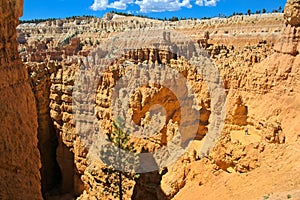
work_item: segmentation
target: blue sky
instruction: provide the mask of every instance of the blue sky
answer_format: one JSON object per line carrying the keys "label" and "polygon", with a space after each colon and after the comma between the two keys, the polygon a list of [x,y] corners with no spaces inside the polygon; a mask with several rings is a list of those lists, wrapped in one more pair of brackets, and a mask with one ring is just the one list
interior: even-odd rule
{"label": "blue sky", "polygon": [[182,17],[193,17],[197,18],[218,16],[219,14],[230,15],[234,12],[241,12],[245,13],[249,9],[254,12],[257,10],[262,10],[264,7],[268,12],[281,6],[283,8],[287,0],[253,0],[255,1],[247,0],[46,0],[24,0],[24,10],[22,20],[46,18],[62,18],[70,16],[92,15],[95,16],[102,17],[106,12],[111,11],[129,12],[133,14],[139,14],[146,15],[150,17],[161,18],[165,17],[169,18],[173,16]]}

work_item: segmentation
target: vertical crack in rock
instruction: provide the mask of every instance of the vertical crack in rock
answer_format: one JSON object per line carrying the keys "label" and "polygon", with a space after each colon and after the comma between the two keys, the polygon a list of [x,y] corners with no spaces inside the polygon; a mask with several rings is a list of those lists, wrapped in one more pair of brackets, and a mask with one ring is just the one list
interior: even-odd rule
{"label": "vertical crack in rock", "polygon": [[42,191],[45,199],[51,199],[59,197],[64,198],[68,196],[72,197],[80,194],[75,188],[75,183],[80,185],[81,180],[76,176],[74,162],[74,154],[70,146],[65,144],[62,132],[62,130],[71,130],[68,123],[70,120],[67,105],[71,101],[68,98],[72,91],[72,86],[68,84],[62,71],[62,65],[57,62],[51,61],[49,62],[36,62],[26,63],[28,72],[31,80],[32,89],[35,95],[38,114],[38,122],[39,126],[38,131],[39,147],[42,165],[41,172]]}
{"label": "vertical crack in rock", "polygon": [[53,61],[49,63],[33,63],[27,64],[27,70],[29,74],[31,82],[32,89],[34,93],[36,100],[36,105],[38,117],[38,146],[40,153],[42,166],[40,170],[41,176],[42,192],[44,197],[48,195],[54,194],[59,192],[59,186],[61,183],[61,173],[56,158],[56,150],[58,146],[58,141],[51,117],[50,116],[50,107],[49,109],[50,101],[50,85],[51,87],[50,75],[56,71],[57,71],[57,67]]}

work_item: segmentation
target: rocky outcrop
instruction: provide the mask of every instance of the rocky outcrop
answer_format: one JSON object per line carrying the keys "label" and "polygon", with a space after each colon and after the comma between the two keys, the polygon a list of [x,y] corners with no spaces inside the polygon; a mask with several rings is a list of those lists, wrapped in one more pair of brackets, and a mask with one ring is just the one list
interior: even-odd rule
{"label": "rocky outcrop", "polygon": [[247,125],[247,120],[248,110],[247,106],[244,105],[240,96],[237,98],[231,113],[227,116],[228,121],[229,120],[228,124],[229,123],[234,125],[243,126]]}
{"label": "rocky outcrop", "polygon": [[0,82],[0,108],[1,106],[0,118],[0,199],[33,199],[35,200],[42,199],[39,169],[41,167],[38,149],[37,130],[37,117],[35,101],[28,79],[27,72],[18,55],[16,37],[16,27],[18,24],[18,18],[22,15],[23,7],[23,0],[0,0],[0,18],[1,22],[0,33],[0,71],[1,75]]}
{"label": "rocky outcrop", "polygon": [[282,35],[277,44],[276,44],[274,49],[278,52],[281,52],[287,54],[294,55],[294,56],[298,54],[300,49],[299,44],[300,29],[294,26],[292,26],[289,24],[285,25],[285,26],[282,31]]}
{"label": "rocky outcrop", "polygon": [[290,0],[289,2],[288,0],[284,11],[284,16],[285,24],[283,28],[281,36],[279,40],[275,46],[275,51],[287,54],[295,55],[299,54],[300,50],[300,42],[299,44],[300,38],[300,27],[299,29],[300,23],[300,13],[299,9],[300,5],[300,2],[296,0]]}
{"label": "rocky outcrop", "polygon": [[300,1],[298,0],[288,0],[285,6],[284,13],[284,17],[286,25],[287,24],[291,24],[289,25],[294,26],[296,27],[300,26],[300,10],[299,12],[300,5]]}

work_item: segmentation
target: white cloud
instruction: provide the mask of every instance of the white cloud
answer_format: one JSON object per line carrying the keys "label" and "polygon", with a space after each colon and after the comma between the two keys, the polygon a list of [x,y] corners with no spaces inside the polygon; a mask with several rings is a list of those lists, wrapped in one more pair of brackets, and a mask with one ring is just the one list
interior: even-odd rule
{"label": "white cloud", "polygon": [[190,0],[184,0],[181,2],[178,0],[143,0],[139,1],[136,1],[135,4],[136,4],[140,7],[140,11],[141,13],[154,12],[173,11],[179,10],[183,7],[191,8],[193,6],[190,4]]}
{"label": "white cloud", "polygon": [[92,6],[90,8],[95,11],[100,10],[105,10],[107,8],[108,4],[108,0],[94,0],[94,2]]}
{"label": "white cloud", "polygon": [[195,4],[199,6],[203,6],[203,0],[196,0]]}
{"label": "white cloud", "polygon": [[108,7],[110,8],[114,8],[120,10],[126,10],[127,6],[127,4],[121,1],[114,1],[116,2],[112,2],[111,5],[110,3]]}
{"label": "white cloud", "polygon": [[199,6],[216,6],[216,5],[219,0],[196,0],[195,4]]}
{"label": "white cloud", "polygon": [[[108,8],[112,8],[120,10],[126,10],[129,4],[133,4],[138,5],[141,9],[137,12],[139,13],[158,12],[171,11],[176,11],[181,9],[182,8],[192,8],[192,6],[190,2],[190,0],[119,0],[109,3],[108,0],[94,0],[93,4],[90,8],[95,11],[98,10],[104,10]],[[216,5],[219,0],[196,0],[195,4],[199,6],[216,6]]]}
{"label": "white cloud", "polygon": [[133,0],[118,0],[120,1],[115,1],[109,4],[108,7],[111,8],[117,9],[120,10],[126,10],[128,4],[133,4]]}
{"label": "white cloud", "polygon": [[190,4],[190,0],[183,0],[181,4],[180,3],[181,7],[192,8],[192,5]]}

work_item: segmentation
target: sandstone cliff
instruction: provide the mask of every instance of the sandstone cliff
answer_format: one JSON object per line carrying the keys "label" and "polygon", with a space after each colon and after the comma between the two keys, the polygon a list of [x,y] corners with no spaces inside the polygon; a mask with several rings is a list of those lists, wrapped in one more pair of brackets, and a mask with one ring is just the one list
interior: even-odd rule
{"label": "sandstone cliff", "polygon": [[37,118],[35,100],[29,83],[26,69],[18,55],[16,37],[16,28],[18,24],[18,18],[22,15],[23,7],[23,0],[0,0],[0,19],[1,23],[0,30],[0,72],[1,76],[0,81],[0,103],[1,107],[0,118],[0,199],[42,199],[39,169],[41,167],[40,162],[40,158],[37,146],[38,145],[37,134]]}

